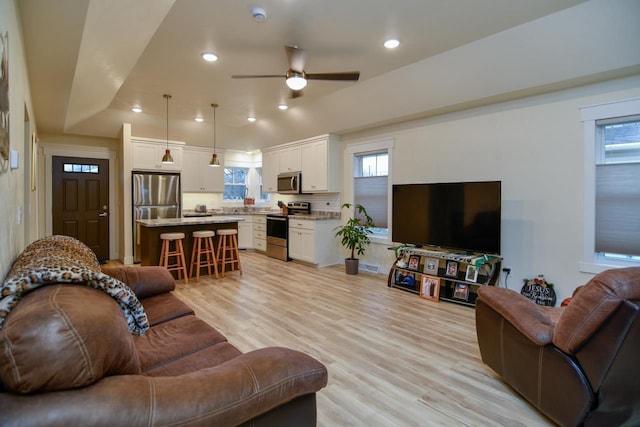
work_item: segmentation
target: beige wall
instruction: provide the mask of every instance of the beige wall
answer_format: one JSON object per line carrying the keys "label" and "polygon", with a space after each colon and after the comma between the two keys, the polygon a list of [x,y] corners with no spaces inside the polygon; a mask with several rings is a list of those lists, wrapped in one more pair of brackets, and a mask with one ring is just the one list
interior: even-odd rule
{"label": "beige wall", "polygon": [[30,240],[36,239],[38,225],[37,212],[38,192],[31,192],[31,147],[30,136],[36,131],[34,126],[35,120],[31,103],[21,31],[18,22],[16,6],[14,0],[1,0],[0,5],[0,32],[8,31],[9,39],[9,77],[10,129],[10,149],[18,152],[19,164],[17,169],[10,169],[8,161],[0,160],[0,276],[4,278],[16,256]]}
{"label": "beige wall", "polygon": [[[584,236],[583,201],[585,158],[582,126],[579,107],[640,96],[640,76],[637,76],[470,110],[360,133],[343,136],[344,144],[389,139],[395,140],[391,178],[395,184],[432,182],[502,180],[502,254],[512,271],[508,284],[510,288],[520,290],[523,278],[543,274],[556,285],[559,300],[570,295],[574,288],[592,277],[580,272],[578,264],[582,260]],[[388,269],[394,257],[387,244],[373,245],[364,258],[364,262]],[[350,188],[345,188],[345,195],[352,193]]]}

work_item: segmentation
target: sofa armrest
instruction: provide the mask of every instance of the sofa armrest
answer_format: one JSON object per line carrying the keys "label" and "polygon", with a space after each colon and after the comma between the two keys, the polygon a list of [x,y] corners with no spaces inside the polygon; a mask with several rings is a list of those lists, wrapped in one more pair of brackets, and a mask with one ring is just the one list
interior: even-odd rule
{"label": "sofa armrest", "polygon": [[171,274],[165,267],[155,266],[137,266],[109,267],[101,266],[101,272],[119,280],[127,285],[135,293],[138,298],[144,298],[172,291],[175,289],[175,280]]}
{"label": "sofa armrest", "polygon": [[244,354],[217,366],[174,377],[149,377],[138,375],[126,375],[107,377],[88,387],[72,390],[23,396],[7,393],[0,393],[0,425],[7,426],[75,425],[92,426],[122,425],[133,426],[166,425],[179,425],[186,426],[237,425],[286,403],[297,397],[315,393],[327,384],[327,371],[323,364],[308,355],[286,348],[272,347],[258,350]]}
{"label": "sofa armrest", "polygon": [[479,298],[488,306],[499,314],[529,339],[536,344],[541,346],[551,343],[555,327],[562,310],[561,308],[542,306],[537,305],[527,298],[513,290],[491,286],[483,286],[478,289]]}

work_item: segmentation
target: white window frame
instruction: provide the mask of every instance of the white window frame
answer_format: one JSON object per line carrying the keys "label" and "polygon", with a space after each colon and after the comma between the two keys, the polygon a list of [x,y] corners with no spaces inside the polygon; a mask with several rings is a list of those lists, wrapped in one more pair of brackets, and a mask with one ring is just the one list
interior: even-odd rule
{"label": "white window frame", "polygon": [[345,150],[346,155],[345,162],[345,182],[346,182],[344,203],[353,203],[355,182],[354,181],[354,169],[355,157],[370,153],[386,151],[388,154],[388,178],[387,182],[388,190],[388,201],[387,212],[388,224],[388,234],[374,234],[370,235],[370,240],[374,243],[384,244],[388,245],[392,243],[391,238],[392,233],[391,226],[392,217],[391,212],[392,203],[391,199],[392,191],[393,161],[393,150],[395,143],[395,139],[386,139],[388,140],[373,141],[348,144]]}
{"label": "white window frame", "polygon": [[595,183],[597,135],[597,128],[596,121],[640,114],[640,97],[616,102],[583,107],[581,109],[581,119],[583,123],[584,133],[585,172],[584,187],[584,238],[583,259],[579,264],[580,272],[592,273],[596,274],[611,268],[635,266],[640,266],[640,263],[634,261],[602,259],[596,255],[595,248]]}

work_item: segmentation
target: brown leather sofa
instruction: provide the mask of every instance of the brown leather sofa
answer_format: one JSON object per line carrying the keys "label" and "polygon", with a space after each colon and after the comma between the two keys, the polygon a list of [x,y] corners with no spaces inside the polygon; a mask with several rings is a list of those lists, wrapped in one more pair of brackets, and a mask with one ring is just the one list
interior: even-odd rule
{"label": "brown leather sofa", "polygon": [[198,318],[192,309],[172,294],[175,284],[171,275],[163,267],[125,267],[102,270],[127,284],[141,301],[151,328],[140,337],[130,333],[118,302],[103,292],[84,285],[52,284],[30,291],[10,312],[0,332],[0,426],[236,426],[314,426],[317,422],[315,393],[327,384],[327,370],[321,363],[308,355],[286,348],[264,348],[243,354],[219,332]]}
{"label": "brown leather sofa", "polygon": [[597,275],[575,293],[571,302],[564,308],[538,306],[515,291],[503,288],[481,287],[476,304],[476,329],[482,360],[534,406],[556,423],[563,426],[640,426],[640,275],[640,268],[610,269]]}

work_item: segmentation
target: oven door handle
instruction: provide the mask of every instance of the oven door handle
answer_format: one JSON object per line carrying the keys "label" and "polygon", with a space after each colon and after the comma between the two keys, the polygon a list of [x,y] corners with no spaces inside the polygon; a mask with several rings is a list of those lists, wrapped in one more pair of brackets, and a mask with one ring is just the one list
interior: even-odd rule
{"label": "oven door handle", "polygon": [[268,217],[267,220],[276,221],[287,221],[287,218],[285,217]]}

